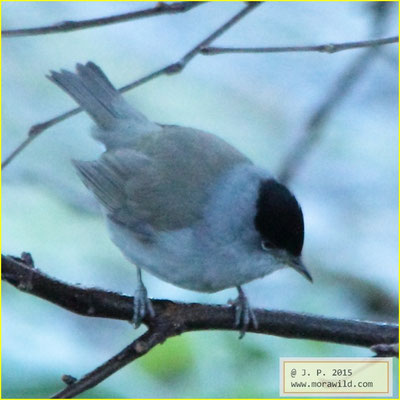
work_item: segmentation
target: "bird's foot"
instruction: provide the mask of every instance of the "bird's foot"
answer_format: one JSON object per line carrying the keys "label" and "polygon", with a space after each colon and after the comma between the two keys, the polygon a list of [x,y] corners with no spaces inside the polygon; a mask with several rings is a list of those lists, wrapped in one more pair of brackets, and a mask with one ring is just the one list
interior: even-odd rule
{"label": "bird's foot", "polygon": [[251,307],[245,294],[240,286],[237,287],[239,293],[237,299],[230,303],[233,305],[235,312],[235,325],[234,323],[235,328],[240,328],[240,332],[239,339],[243,338],[250,324],[256,329],[258,328],[258,322],[255,315],[253,310]]}
{"label": "bird's foot", "polygon": [[143,318],[147,315],[151,317],[155,317],[155,312],[152,305],[151,301],[148,297],[146,288],[140,279],[136,290],[134,296],[133,318],[132,321],[136,329],[141,325]]}

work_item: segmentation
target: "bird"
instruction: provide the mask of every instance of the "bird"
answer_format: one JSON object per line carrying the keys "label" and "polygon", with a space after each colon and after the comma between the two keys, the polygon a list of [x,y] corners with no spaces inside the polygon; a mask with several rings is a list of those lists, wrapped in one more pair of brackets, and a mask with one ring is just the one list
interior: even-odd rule
{"label": "bird", "polygon": [[114,87],[100,67],[90,61],[85,64],[78,63],[74,72],[63,69],[59,72],[51,71],[47,77],[70,96],[95,122],[91,135],[105,146],[105,150],[98,159],[90,161],[72,160],[81,180],[100,204],[112,241],[129,261],[136,266],[138,282],[134,297],[132,321],[137,328],[146,316],[154,318],[155,312],[142,279],[142,270],[178,287],[200,292],[213,293],[229,288],[238,288],[238,298],[231,303],[234,309],[233,322],[242,338],[251,323],[256,329],[259,323],[241,286],[285,267],[291,267],[312,282],[312,278],[301,258],[304,239],[304,223],[302,209],[292,192],[267,170],[256,165],[243,153],[218,136],[197,129],[153,122],[126,101],[120,92]]}

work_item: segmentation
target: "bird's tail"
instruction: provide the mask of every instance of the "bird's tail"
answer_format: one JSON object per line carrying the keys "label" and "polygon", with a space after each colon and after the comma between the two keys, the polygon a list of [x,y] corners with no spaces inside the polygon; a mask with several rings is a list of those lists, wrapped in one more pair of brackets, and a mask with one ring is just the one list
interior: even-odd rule
{"label": "bird's tail", "polygon": [[[111,142],[125,141],[129,141],[130,137],[135,136],[140,133],[156,129],[158,125],[149,121],[145,116],[127,103],[118,90],[116,90],[101,69],[91,61],[84,65],[77,64],[75,73],[64,70],[60,72],[51,71],[48,78],[71,96],[91,117],[96,123],[99,129],[95,134],[96,138],[102,141],[109,147]],[[114,135],[124,135],[125,139],[114,136],[114,138],[109,137],[111,133],[106,132],[112,130]],[[122,130],[122,132],[114,132],[117,130]]]}

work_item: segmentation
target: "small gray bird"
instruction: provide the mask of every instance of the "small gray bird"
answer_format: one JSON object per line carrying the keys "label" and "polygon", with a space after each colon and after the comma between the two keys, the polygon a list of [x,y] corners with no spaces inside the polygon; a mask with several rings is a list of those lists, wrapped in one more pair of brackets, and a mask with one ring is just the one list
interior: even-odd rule
{"label": "small gray bird", "polygon": [[75,73],[63,70],[59,73],[52,71],[48,78],[70,95],[89,115],[96,122],[92,135],[106,146],[106,151],[96,161],[73,161],[82,181],[101,204],[112,240],[127,258],[137,266],[138,286],[135,293],[133,320],[137,328],[146,314],[154,317],[154,312],[141,277],[142,268],[161,279],[179,287],[201,292],[214,292],[233,287],[238,289],[239,295],[234,303],[236,327],[241,328],[242,337],[250,322],[257,328],[256,318],[241,287],[245,283],[264,276],[286,266],[292,267],[311,281],[311,277],[301,260],[304,235],[303,215],[300,206],[289,190],[273,178],[269,172],[256,166],[243,154],[223,140],[212,134],[191,128],[153,123],[126,102],[120,93],[113,86],[99,67],[90,61],[85,65],[77,64]]}

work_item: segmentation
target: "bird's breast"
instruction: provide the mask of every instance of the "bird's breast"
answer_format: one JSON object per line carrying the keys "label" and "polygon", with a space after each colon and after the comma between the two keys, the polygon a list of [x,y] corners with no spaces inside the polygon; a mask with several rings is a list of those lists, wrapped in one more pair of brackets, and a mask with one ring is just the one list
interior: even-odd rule
{"label": "bird's breast", "polygon": [[261,277],[278,268],[271,264],[260,254],[248,254],[238,245],[234,243],[215,243],[207,233],[193,228],[187,228],[179,230],[159,233],[152,241],[143,241],[130,229],[117,224],[112,221],[107,221],[112,240],[125,256],[129,260],[137,266],[152,274],[160,279],[182,288],[202,292],[215,292],[240,285]]}

